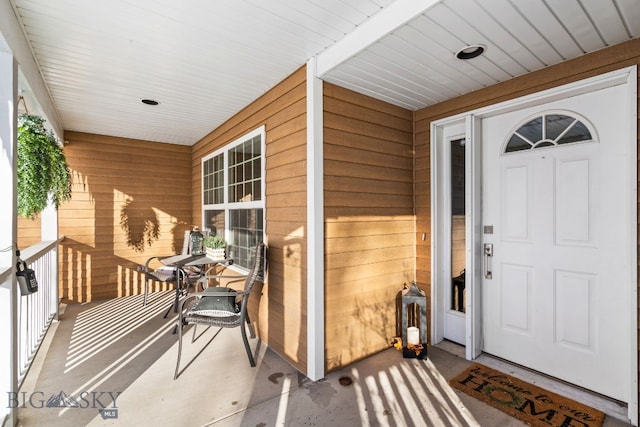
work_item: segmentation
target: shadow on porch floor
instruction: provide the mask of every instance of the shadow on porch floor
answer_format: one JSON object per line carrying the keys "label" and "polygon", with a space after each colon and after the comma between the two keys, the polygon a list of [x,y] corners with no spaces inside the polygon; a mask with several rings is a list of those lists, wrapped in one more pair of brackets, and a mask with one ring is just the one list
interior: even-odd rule
{"label": "shadow on porch floor", "polygon": [[[357,426],[524,426],[520,422],[450,387],[446,382],[470,363],[440,348],[430,348],[427,360],[404,359],[392,348],[329,375],[322,381],[310,382],[279,356],[264,346],[258,346],[257,368],[250,368],[238,330],[206,331],[194,344],[190,344],[191,330],[186,333],[181,375],[174,382],[173,375],[177,351],[176,335],[171,334],[176,316],[162,317],[173,297],[171,292],[153,294],[150,305],[143,309],[141,296],[128,297],[97,303],[68,305],[59,322],[53,324],[19,395],[19,418],[21,426],[190,426]],[[608,416],[604,425],[610,427],[627,425]],[[340,378],[349,377],[353,384],[342,386]],[[50,400],[64,407],[47,407]],[[254,350],[258,341],[252,340]]]}

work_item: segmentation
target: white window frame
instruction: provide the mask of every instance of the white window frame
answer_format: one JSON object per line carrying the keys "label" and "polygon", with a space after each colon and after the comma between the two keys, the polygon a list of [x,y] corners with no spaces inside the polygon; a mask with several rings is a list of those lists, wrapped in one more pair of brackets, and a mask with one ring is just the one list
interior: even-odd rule
{"label": "white window frame", "polygon": [[[266,187],[265,183],[266,143],[266,127],[263,125],[258,128],[246,134],[227,144],[215,151],[201,158],[201,204],[202,208],[201,215],[202,228],[203,230],[209,226],[205,222],[205,212],[208,210],[224,210],[225,214],[225,222],[224,237],[226,241],[230,243],[231,233],[229,228],[230,222],[230,211],[241,209],[262,209],[262,222],[263,239],[265,238],[266,230],[266,205],[265,201],[266,197],[265,191]],[[261,175],[260,179],[261,195],[260,200],[254,200],[246,202],[229,202],[229,182],[228,178],[229,164],[228,153],[234,148],[257,136],[260,136],[261,154]],[[224,170],[223,177],[223,203],[205,204],[205,185],[204,164],[209,160],[223,153],[223,166]],[[234,268],[244,272],[246,268],[234,264]]]}

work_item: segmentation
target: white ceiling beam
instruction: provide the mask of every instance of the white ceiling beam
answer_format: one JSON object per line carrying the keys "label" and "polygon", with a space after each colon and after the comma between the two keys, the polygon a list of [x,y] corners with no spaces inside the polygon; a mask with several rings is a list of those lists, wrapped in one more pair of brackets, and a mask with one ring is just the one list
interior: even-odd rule
{"label": "white ceiling beam", "polygon": [[398,0],[375,14],[352,32],[317,56],[317,76],[321,77],[336,67],[362,51],[375,42],[424,12],[441,0]]}
{"label": "white ceiling beam", "polygon": [[[4,39],[4,43],[0,43],[0,49],[9,50],[16,59],[18,63],[20,71],[28,84],[28,87],[18,87],[21,89],[32,91],[33,97],[37,100],[38,106],[29,106],[30,112],[38,114],[42,110],[42,114],[47,121],[47,125],[51,127],[59,138],[64,138],[62,125],[58,114],[51,99],[48,89],[41,74],[40,69],[33,56],[31,48],[24,35],[22,27],[17,18],[11,1],[0,1],[0,39]],[[25,99],[30,94],[25,94]],[[27,86],[23,84],[20,86]],[[32,111],[32,109],[39,112]]]}

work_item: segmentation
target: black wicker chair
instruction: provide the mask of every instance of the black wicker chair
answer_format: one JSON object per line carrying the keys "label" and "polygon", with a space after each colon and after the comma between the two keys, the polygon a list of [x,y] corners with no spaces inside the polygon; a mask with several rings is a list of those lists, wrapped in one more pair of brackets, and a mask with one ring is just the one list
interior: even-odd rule
{"label": "black wicker chair", "polygon": [[[246,276],[228,275],[205,275],[200,281],[205,289],[201,292],[193,293],[181,301],[179,310],[178,325],[178,352],[174,379],[178,378],[182,347],[183,328],[190,324],[194,325],[192,343],[196,338],[196,325],[204,325],[208,327],[229,328],[240,327],[242,337],[251,367],[257,366],[247,338],[246,328],[248,328],[252,339],[256,337],[254,329],[248,314],[248,301],[255,282],[263,282],[266,266],[266,255],[267,249],[264,243],[260,242],[253,250],[253,260],[251,268]],[[232,288],[219,286],[207,287],[208,282],[214,281],[219,284],[221,279],[232,279],[227,284],[234,282],[244,281],[244,286],[242,290],[236,290]]]}
{"label": "black wicker chair", "polygon": [[[164,266],[159,260],[170,256],[155,256],[147,259],[144,266],[141,266],[137,269],[145,274],[143,306],[147,306],[150,287],[150,282],[154,282],[169,283],[175,286],[176,294],[175,302],[167,311],[163,317],[167,317],[172,307],[177,313],[178,305],[178,300],[181,294],[188,293],[188,289],[191,284],[197,281],[202,277],[203,273],[201,269],[197,267],[180,268]],[[184,235],[182,254],[184,255],[189,253],[189,239],[190,231],[187,230]]]}

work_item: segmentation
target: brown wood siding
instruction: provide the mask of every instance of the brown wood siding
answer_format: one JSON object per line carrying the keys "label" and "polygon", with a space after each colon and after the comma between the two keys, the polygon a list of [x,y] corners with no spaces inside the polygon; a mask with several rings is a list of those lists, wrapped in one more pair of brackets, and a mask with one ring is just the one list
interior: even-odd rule
{"label": "brown wood siding", "polygon": [[[65,238],[61,243],[59,255],[60,271],[60,297],[71,301],[83,302],[139,294],[143,291],[144,277],[136,271],[136,266],[142,264],[151,256],[179,253],[182,248],[184,231],[191,227],[191,147],[73,132],[65,132],[65,139],[69,142],[64,151],[73,176],[72,200],[61,205],[59,211],[59,234]],[[145,226],[149,229],[158,228],[158,238],[143,239]],[[153,290],[166,289],[166,286],[156,285]]]}
{"label": "brown wood siding", "polygon": [[[415,116],[416,190],[417,234],[416,239],[417,252],[416,259],[418,283],[430,293],[430,190],[430,126],[432,121],[533,93],[629,66],[640,65],[640,40],[637,39],[569,61],[462,96],[416,112]],[[427,233],[427,240],[420,239],[421,233]],[[640,320],[640,309],[637,315]],[[640,338],[640,329],[637,334]],[[640,348],[638,353],[640,358]]]}
{"label": "brown wood siding", "polygon": [[324,83],[324,155],[325,239],[325,293],[326,369],[332,371],[388,347],[392,337],[396,335],[395,314],[395,296],[403,287],[414,279],[413,153],[412,112],[330,84]]}
{"label": "brown wood siding", "polygon": [[20,217],[18,217],[17,230],[17,244],[19,249],[22,250],[41,241],[41,219],[39,215],[32,219]]}
{"label": "brown wood siding", "polygon": [[266,238],[269,248],[269,268],[267,284],[262,288],[262,297],[253,301],[252,320],[256,321],[261,339],[272,349],[286,358],[303,373],[307,368],[306,341],[306,161],[306,69],[302,67],[193,146],[191,165],[194,174],[191,180],[193,221],[196,225],[202,222],[201,169],[202,158],[265,124],[266,132],[266,197],[265,202]]}

